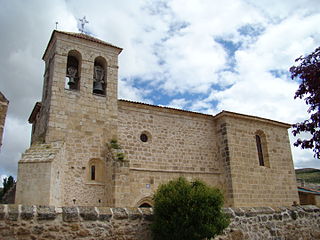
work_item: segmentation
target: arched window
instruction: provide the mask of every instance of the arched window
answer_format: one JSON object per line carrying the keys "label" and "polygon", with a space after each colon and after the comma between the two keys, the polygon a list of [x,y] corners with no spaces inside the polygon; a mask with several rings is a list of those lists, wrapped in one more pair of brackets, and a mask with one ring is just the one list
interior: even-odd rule
{"label": "arched window", "polygon": [[266,137],[263,131],[260,130],[256,132],[255,137],[257,150],[259,162],[259,165],[262,166],[270,167],[269,160],[268,150],[267,145]]}
{"label": "arched window", "polygon": [[107,70],[106,72],[107,66],[107,64],[104,58],[101,57],[97,57],[94,62],[93,84],[93,93],[101,95],[106,95],[107,75]]}
{"label": "arched window", "polygon": [[105,166],[104,162],[100,159],[92,159],[88,162],[87,175],[87,180],[91,182],[93,181],[96,182],[101,183],[105,182]]}
{"label": "arched window", "polygon": [[67,59],[66,74],[65,88],[67,89],[74,90],[79,90],[80,86],[80,80],[81,60],[81,55],[78,51],[74,50],[70,50],[72,51],[69,51]]}

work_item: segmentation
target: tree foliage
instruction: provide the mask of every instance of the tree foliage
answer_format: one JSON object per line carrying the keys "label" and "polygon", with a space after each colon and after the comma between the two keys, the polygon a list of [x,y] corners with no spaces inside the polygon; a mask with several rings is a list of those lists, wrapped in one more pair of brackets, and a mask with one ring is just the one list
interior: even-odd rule
{"label": "tree foliage", "polygon": [[1,202],[2,198],[5,194],[5,193],[9,191],[9,189],[13,186],[15,182],[13,177],[11,176],[7,177],[9,178],[4,178],[3,181],[3,187],[2,191],[0,195],[0,200]]}
{"label": "tree foliage", "polygon": [[178,178],[180,179],[170,181],[166,184],[161,185],[154,196],[154,219],[152,227],[153,235],[155,240],[200,240],[213,237],[220,233],[229,225],[229,220],[222,211],[223,201],[223,196],[219,190],[208,186],[199,180],[190,183],[184,178]]}
{"label": "tree foliage", "polygon": [[320,158],[320,47],[310,54],[304,57],[300,57],[295,60],[298,64],[297,66],[292,66],[290,69],[292,80],[297,78],[301,80],[299,87],[295,94],[295,99],[297,98],[304,99],[306,104],[309,106],[308,111],[310,118],[302,122],[293,125],[293,135],[295,136],[301,133],[307,132],[313,136],[309,139],[298,139],[294,144],[295,146],[299,146],[304,149],[313,149],[315,158]]}

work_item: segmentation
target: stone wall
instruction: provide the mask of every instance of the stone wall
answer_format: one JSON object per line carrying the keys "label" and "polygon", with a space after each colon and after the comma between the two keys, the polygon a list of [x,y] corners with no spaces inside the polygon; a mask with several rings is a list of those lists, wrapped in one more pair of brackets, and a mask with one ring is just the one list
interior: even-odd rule
{"label": "stone wall", "polygon": [[[218,155],[215,132],[215,125],[212,116],[203,114],[158,107],[145,104],[136,103],[120,100],[118,103],[118,137],[119,143],[125,152],[126,159],[129,159],[129,170],[127,176],[130,181],[121,182],[117,182],[116,188],[121,196],[116,196],[116,206],[136,206],[141,199],[152,196],[157,189],[159,185],[173,179],[183,176],[190,180],[200,179],[212,186],[225,190],[221,175],[221,162]],[[146,142],[141,141],[140,135],[144,133],[149,137]]]}
{"label": "stone wall", "polygon": [[[19,240],[44,239],[48,240],[55,239],[78,239],[89,240],[93,239],[97,240],[101,239],[120,240],[130,239],[131,240],[152,240],[150,228],[153,216],[152,209],[144,208],[118,208],[96,207],[65,207],[59,208],[43,206],[0,205],[0,239],[6,240],[13,239]],[[253,239],[276,240],[282,240],[286,239],[295,240],[311,240],[320,239],[320,209],[314,206],[302,206],[304,207],[274,208],[267,207],[251,208],[225,208],[224,210],[231,218],[231,224],[222,235],[216,237],[215,240],[249,240]]]}
{"label": "stone wall", "polygon": [[[296,181],[291,152],[286,124],[261,118],[226,112],[222,112],[216,116],[218,123],[222,128],[225,138],[227,151],[225,153],[231,181],[233,206],[239,207],[278,206],[290,206],[295,202],[299,201],[297,190]],[[266,148],[264,154],[264,166],[259,165],[256,140],[256,134],[264,135],[265,139],[262,146]]]}

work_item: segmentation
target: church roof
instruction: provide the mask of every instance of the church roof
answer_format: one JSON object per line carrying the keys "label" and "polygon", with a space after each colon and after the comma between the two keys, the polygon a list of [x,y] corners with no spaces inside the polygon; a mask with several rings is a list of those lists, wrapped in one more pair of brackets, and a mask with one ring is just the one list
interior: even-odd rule
{"label": "church roof", "polygon": [[89,41],[98,43],[103,45],[112,47],[117,49],[121,51],[118,52],[120,53],[123,49],[119,47],[105,41],[103,41],[99,39],[86,34],[81,33],[69,32],[55,30],[53,31],[46,49],[43,55],[43,59],[45,56],[51,41],[52,41],[53,37],[56,33],[63,34],[69,36],[75,37],[81,39],[87,40]]}
{"label": "church roof", "polygon": [[186,110],[168,107],[164,106],[160,106],[144,103],[138,102],[121,99],[117,101],[119,101],[124,103],[140,105],[140,106],[144,106],[146,108],[154,108],[177,112],[189,114],[195,114],[200,116],[211,117],[215,119],[225,116],[236,118],[240,118],[249,120],[253,120],[263,122],[269,123],[283,127],[290,128],[291,124],[286,123],[269,119],[256,116],[248,115],[224,110],[219,113],[215,115],[205,114],[203,113]]}

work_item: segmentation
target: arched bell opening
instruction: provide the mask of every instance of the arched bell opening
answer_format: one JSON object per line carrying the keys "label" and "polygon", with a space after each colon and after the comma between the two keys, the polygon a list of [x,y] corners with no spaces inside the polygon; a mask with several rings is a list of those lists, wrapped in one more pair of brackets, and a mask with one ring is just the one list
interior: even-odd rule
{"label": "arched bell opening", "polygon": [[96,94],[102,95],[106,95],[107,77],[107,64],[106,60],[102,57],[101,58],[100,56],[95,59],[94,64],[93,83],[93,93]]}
{"label": "arched bell opening", "polygon": [[65,88],[71,90],[78,90],[80,89],[80,85],[81,61],[81,55],[78,51],[74,50],[70,50],[68,54],[67,60],[65,84]]}

